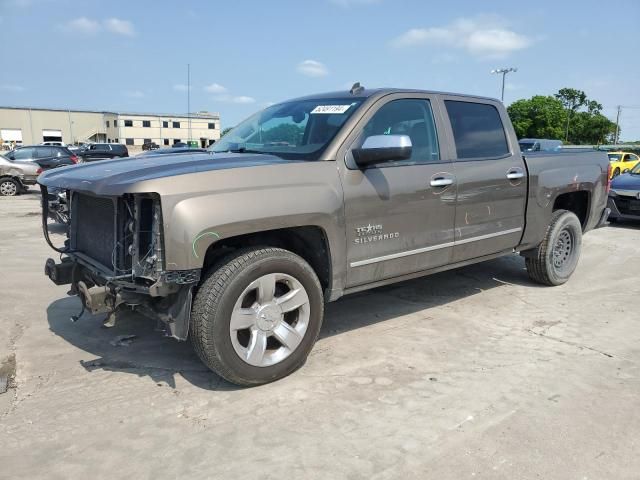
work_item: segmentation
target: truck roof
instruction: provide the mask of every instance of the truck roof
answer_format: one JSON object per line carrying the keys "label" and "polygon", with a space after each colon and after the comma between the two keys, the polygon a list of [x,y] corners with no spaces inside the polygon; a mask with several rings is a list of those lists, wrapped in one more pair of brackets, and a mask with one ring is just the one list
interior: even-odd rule
{"label": "truck roof", "polygon": [[494,98],[482,96],[456,93],[439,91],[416,89],[392,88],[378,88],[368,89],[364,88],[352,94],[349,90],[342,90],[322,93],[309,95],[287,100],[285,101],[294,101],[329,98],[367,98],[377,96],[377,97],[395,93],[417,93],[426,94],[453,95],[476,99],[481,99],[491,101],[500,101]]}

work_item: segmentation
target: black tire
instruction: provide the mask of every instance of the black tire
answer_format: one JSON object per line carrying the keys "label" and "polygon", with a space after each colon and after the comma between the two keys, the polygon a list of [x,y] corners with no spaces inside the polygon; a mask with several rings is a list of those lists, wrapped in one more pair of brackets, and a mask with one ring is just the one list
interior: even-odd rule
{"label": "black tire", "polygon": [[12,178],[5,178],[0,179],[0,196],[17,196],[22,190],[22,186],[19,182]]}
{"label": "black tire", "polygon": [[[210,270],[201,284],[195,297],[192,311],[190,336],[195,351],[204,364],[229,382],[242,386],[253,386],[268,383],[287,376],[303,365],[316,340],[322,324],[324,309],[324,303],[322,289],[316,274],[306,261],[289,251],[277,248],[263,248],[257,247],[240,250],[224,259]],[[283,360],[271,366],[254,366],[244,361],[236,351],[232,343],[230,322],[231,314],[237,301],[248,286],[257,279],[271,273],[282,273],[293,277],[302,284],[308,296],[310,311],[308,325],[304,336],[297,347]]]}
{"label": "black tire", "polygon": [[613,173],[612,176],[612,178],[614,178],[621,174],[620,169],[621,168],[616,168]]}
{"label": "black tire", "polygon": [[564,210],[556,210],[553,214],[542,243],[525,257],[526,268],[530,278],[538,283],[551,286],[555,286],[563,284],[568,280],[575,270],[581,253],[582,229],[579,219],[574,213]]}

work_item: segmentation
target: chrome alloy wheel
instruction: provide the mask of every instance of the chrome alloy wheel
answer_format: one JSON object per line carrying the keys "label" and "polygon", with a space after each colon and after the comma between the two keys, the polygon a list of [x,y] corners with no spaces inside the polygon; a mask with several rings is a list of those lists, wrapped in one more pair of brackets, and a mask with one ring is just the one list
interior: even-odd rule
{"label": "chrome alloy wheel", "polygon": [[230,336],[235,351],[242,360],[250,365],[258,367],[267,367],[281,362],[294,352],[303,339],[308,327],[310,318],[310,305],[308,295],[303,285],[292,276],[282,273],[271,273],[263,276],[250,283],[239,297],[234,307],[230,320]]}
{"label": "chrome alloy wheel", "polygon": [[17,188],[16,184],[12,181],[7,180],[0,183],[0,195],[5,196],[15,196],[17,193]]}
{"label": "chrome alloy wheel", "polygon": [[573,248],[573,240],[570,232],[566,229],[561,231],[559,235],[553,250],[553,260],[555,268],[562,268],[571,256]]}

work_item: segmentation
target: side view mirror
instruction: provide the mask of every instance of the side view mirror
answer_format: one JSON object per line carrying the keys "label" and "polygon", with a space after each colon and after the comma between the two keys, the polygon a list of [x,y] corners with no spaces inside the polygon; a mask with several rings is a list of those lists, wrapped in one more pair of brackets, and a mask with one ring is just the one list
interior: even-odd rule
{"label": "side view mirror", "polygon": [[628,168],[625,169],[621,172],[624,174],[629,172],[631,170]]}
{"label": "side view mirror", "polygon": [[404,160],[410,158],[412,153],[412,144],[409,135],[375,135],[367,137],[361,147],[356,149],[352,150],[353,156],[355,161],[358,166],[363,168],[368,166],[393,160]]}

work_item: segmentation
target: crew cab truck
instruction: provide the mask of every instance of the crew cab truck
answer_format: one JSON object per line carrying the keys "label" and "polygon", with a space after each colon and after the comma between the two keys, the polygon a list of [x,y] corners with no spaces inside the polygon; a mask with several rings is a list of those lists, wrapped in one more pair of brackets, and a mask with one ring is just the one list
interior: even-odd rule
{"label": "crew cab truck", "polygon": [[67,190],[70,218],[65,245],[54,246],[44,228],[48,243],[61,254],[61,263],[48,259],[44,271],[57,285],[71,284],[71,293],[79,295],[89,312],[110,314],[127,306],[164,323],[167,334],[183,341],[190,336],[197,354],[208,367],[232,383],[249,386],[275,381],[302,366],[320,331],[325,303],[350,293],[519,252],[532,279],[547,286],[565,283],[577,267],[583,234],[607,223],[608,159],[605,152],[547,153],[523,156],[503,104],[490,98],[414,90],[384,89],[368,90],[356,85],[349,91],[310,96],[273,105],[245,120],[204,153],[108,161],[43,174],[38,180],[44,192],[53,187]]}

